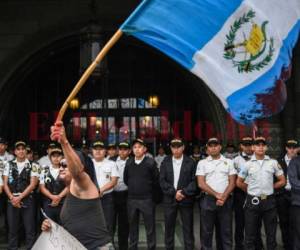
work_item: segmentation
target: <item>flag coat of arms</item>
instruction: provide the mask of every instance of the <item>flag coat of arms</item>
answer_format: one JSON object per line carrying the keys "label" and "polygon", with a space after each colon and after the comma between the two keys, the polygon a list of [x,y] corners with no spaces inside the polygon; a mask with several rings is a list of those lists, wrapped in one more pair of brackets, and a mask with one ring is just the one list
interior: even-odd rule
{"label": "flag coat of arms", "polygon": [[268,117],[281,111],[286,99],[286,93],[285,82],[290,75],[292,51],[298,39],[300,30],[300,0],[176,0],[145,0],[140,5],[125,22],[121,27],[122,31],[137,38],[158,49],[176,61],[188,70],[203,80],[206,84],[219,99],[225,108],[238,123],[248,124],[260,118]]}

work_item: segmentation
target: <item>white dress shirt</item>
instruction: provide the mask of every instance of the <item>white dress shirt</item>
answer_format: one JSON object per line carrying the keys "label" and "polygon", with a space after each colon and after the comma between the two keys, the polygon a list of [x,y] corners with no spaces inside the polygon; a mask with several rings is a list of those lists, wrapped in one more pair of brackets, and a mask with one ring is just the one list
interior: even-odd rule
{"label": "white dress shirt", "polygon": [[[287,177],[287,183],[285,187],[286,190],[290,191],[291,190],[291,186],[288,176]],[[284,158],[285,161],[287,166],[288,167],[291,160],[287,155],[287,153]]]}
{"label": "white dress shirt", "polygon": [[208,185],[215,191],[219,193],[223,193],[226,189],[229,183],[229,176],[238,174],[237,173],[233,165],[233,161],[224,157],[223,155],[218,159],[214,159],[210,156],[209,156],[205,159],[199,161],[197,167],[196,176],[205,176],[205,180],[207,184]]}
{"label": "white dress shirt", "polygon": [[[247,155],[247,154],[243,152],[241,153],[236,157],[235,157],[233,161],[235,169],[236,169],[237,173],[238,174],[245,165],[246,162],[251,159],[252,155]],[[248,160],[247,160],[244,158],[248,158]]]}
{"label": "white dress shirt", "polygon": [[10,154],[6,151],[5,152],[3,155],[0,155],[0,160],[6,162],[6,161],[10,161],[14,159],[14,156]]}
{"label": "white dress shirt", "polygon": [[[115,162],[104,158],[103,160],[98,162],[94,159],[93,160],[94,165],[98,184],[100,191],[102,187],[111,181],[111,177],[118,177],[120,176],[117,170],[117,167]],[[111,189],[104,192],[103,194],[107,194],[112,192],[113,190],[113,188],[111,188]]]}
{"label": "white dress shirt", "polygon": [[253,196],[270,195],[274,193],[274,189],[273,185],[274,183],[274,175],[277,176],[283,175],[283,171],[276,160],[272,159],[268,156],[265,156],[263,160],[257,160],[254,154],[250,161],[246,162],[245,166],[239,174],[239,178],[240,177],[244,179],[247,178],[247,185],[248,183],[247,193]]}
{"label": "white dress shirt", "polygon": [[166,155],[166,154],[162,155],[157,155],[155,158],[155,160],[157,164],[158,169],[160,169],[160,166],[163,160],[165,159]]}
{"label": "white dress shirt", "polygon": [[4,173],[0,172],[0,186],[3,186],[3,179],[2,174]]}
{"label": "white dress shirt", "polygon": [[173,168],[174,178],[174,182],[173,184],[176,191],[177,189],[178,183],[180,175],[180,173],[182,165],[183,160],[183,156],[179,159],[175,159],[177,158],[172,157]]}
{"label": "white dress shirt", "polygon": [[135,164],[139,165],[143,160],[145,158],[145,154],[141,159],[135,159],[137,158],[134,159],[135,163]]}

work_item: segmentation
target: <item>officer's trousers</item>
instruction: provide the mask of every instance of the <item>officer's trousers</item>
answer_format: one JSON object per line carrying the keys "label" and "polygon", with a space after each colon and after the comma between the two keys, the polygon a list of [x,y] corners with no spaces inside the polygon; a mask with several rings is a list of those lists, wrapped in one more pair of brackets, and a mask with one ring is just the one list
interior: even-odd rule
{"label": "officer's trousers", "polygon": [[47,201],[43,201],[43,209],[46,215],[51,219],[56,222],[56,223],[61,224],[60,218],[60,214],[62,207],[62,205],[59,205],[55,207],[50,206],[51,203]]}
{"label": "officer's trousers", "polygon": [[8,202],[7,210],[8,230],[8,250],[18,250],[18,240],[20,225],[20,219],[22,219],[23,225],[25,230],[26,242],[26,248],[27,250],[31,249],[35,241],[35,229],[36,225],[35,214],[36,216],[35,202],[32,197],[28,197],[23,200],[23,206],[25,207],[19,208],[12,207],[12,203]]}
{"label": "officer's trousers", "polygon": [[277,209],[279,220],[282,238],[283,245],[285,250],[291,250],[292,248],[292,241],[293,243],[292,234],[293,230],[292,225],[292,223],[290,223],[291,219],[292,219],[290,215],[291,203],[291,193],[287,191],[284,191],[286,192],[276,195],[276,201]]}
{"label": "officer's trousers", "polygon": [[294,230],[293,237],[293,250],[299,250],[300,248],[300,206],[291,205],[291,215],[293,219],[293,226]]}
{"label": "officer's trousers", "polygon": [[232,250],[233,245],[232,240],[232,211],[233,213],[232,204],[232,197],[229,197],[223,206],[217,206],[215,197],[209,195],[205,195],[200,201],[200,231],[201,249],[206,250],[212,250],[213,240],[213,236],[215,225],[219,226],[220,247],[224,250]]}
{"label": "officer's trousers", "polygon": [[[245,225],[245,221],[244,208],[246,197],[246,193],[237,187],[234,191],[234,199],[233,203],[235,219],[235,232],[234,236],[235,242],[235,250],[246,250],[244,245]],[[255,250],[259,250],[263,249],[263,244],[261,234],[261,222],[257,230],[257,234],[256,246]]]}
{"label": "officer's trousers", "polygon": [[237,187],[234,191],[234,201],[233,205],[235,214],[235,236],[234,234],[235,242],[235,249],[238,250],[243,250],[244,248],[244,232],[245,224],[244,209],[244,205],[246,197],[246,193]]}
{"label": "officer's trousers", "polygon": [[187,206],[179,205],[175,202],[174,202],[170,204],[164,204],[164,208],[165,230],[165,246],[166,250],[174,250],[174,239],[176,223],[177,213],[179,211],[181,218],[184,243],[184,249],[187,250],[192,250],[194,247],[194,242],[193,219],[193,206],[191,205]]}
{"label": "officer's trousers", "polygon": [[257,238],[257,231],[260,226],[261,221],[263,221],[265,229],[267,250],[272,250],[276,249],[276,239],[277,217],[276,204],[274,196],[269,196],[266,200],[260,200],[259,205],[252,205],[252,196],[247,196],[245,206],[245,249],[250,250],[254,250],[258,236]]}
{"label": "officer's trousers", "polygon": [[138,250],[139,232],[139,222],[140,214],[142,214],[144,221],[147,236],[147,240],[148,250],[152,250],[156,249],[156,241],[155,218],[155,205],[152,199],[145,199],[141,200],[133,199],[128,199],[128,206],[129,228],[129,250]]}
{"label": "officer's trousers", "polygon": [[114,206],[113,197],[112,193],[108,193],[108,194],[103,195],[103,197],[101,197],[101,202],[103,210],[106,223],[108,231],[109,231],[111,236],[113,237],[113,232],[114,214]]}
{"label": "officer's trousers", "polygon": [[116,191],[113,193],[114,197],[114,213],[115,211],[114,218],[114,234],[117,226],[118,232],[117,231],[118,236],[118,242],[119,250],[127,250],[128,248],[129,227],[128,216],[127,207],[128,191],[122,191],[116,192]]}

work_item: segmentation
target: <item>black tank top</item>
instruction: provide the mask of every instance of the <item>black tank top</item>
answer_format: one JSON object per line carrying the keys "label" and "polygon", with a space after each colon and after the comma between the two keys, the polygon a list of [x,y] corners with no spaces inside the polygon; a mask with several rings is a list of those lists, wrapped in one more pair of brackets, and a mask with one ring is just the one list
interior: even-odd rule
{"label": "black tank top", "polygon": [[112,241],[110,235],[107,229],[102,208],[100,198],[90,199],[80,199],[69,193],[66,198],[63,205],[60,216],[61,218],[62,226],[85,246],[88,250],[92,250],[102,246]]}

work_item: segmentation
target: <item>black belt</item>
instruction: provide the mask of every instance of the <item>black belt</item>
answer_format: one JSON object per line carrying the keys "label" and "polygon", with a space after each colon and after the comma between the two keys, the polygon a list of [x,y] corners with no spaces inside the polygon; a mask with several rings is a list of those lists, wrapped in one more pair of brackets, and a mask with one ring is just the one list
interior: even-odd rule
{"label": "black belt", "polygon": [[263,195],[255,196],[248,194],[247,193],[247,198],[249,198],[250,199],[252,204],[254,205],[258,205],[261,201],[267,200],[274,197],[274,194],[268,195]]}

